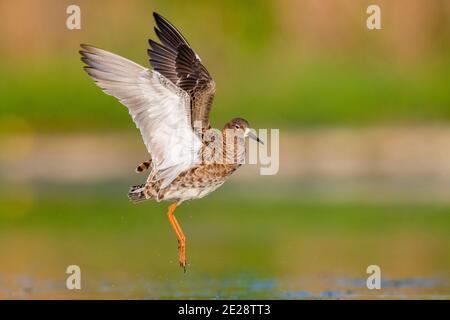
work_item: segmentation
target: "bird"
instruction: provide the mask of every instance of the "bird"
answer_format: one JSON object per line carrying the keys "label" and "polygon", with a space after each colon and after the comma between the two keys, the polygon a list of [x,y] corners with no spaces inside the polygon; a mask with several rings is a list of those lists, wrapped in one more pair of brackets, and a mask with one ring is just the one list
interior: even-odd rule
{"label": "bird", "polygon": [[180,266],[186,271],[186,238],[174,214],[176,208],[186,201],[202,198],[219,188],[243,163],[246,151],[245,142],[247,137],[264,144],[252,131],[248,121],[240,117],[234,118],[227,122],[221,130],[213,129],[210,123],[210,114],[216,90],[216,83],[202,63],[201,59],[178,29],[158,13],[152,12],[156,25],[154,29],[160,43],[149,38],[147,52],[151,68],[147,68],[118,55],[88,44],[81,44],[79,52],[86,72],[105,93],[116,98],[126,107],[141,135],[150,157],[135,168],[136,172],[150,171],[145,183],[129,188],[128,197],[134,203],[150,200],[170,202],[167,212],[168,219],[178,239],[178,257]]}

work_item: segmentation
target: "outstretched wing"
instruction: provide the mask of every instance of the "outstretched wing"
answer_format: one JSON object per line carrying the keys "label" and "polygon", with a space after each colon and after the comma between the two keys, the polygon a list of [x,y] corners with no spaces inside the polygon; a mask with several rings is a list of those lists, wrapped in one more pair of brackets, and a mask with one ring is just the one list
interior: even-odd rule
{"label": "outstretched wing", "polygon": [[190,96],[191,119],[192,125],[196,124],[196,121],[200,121],[203,129],[210,128],[209,115],[215,92],[215,83],[205,67],[201,63],[200,57],[196,54],[187,41],[177,29],[164,18],[155,12],[154,16],[157,25],[155,31],[162,44],[160,44],[150,39],[149,42],[151,48],[148,52],[153,69],[162,74],[174,84],[187,92]]}
{"label": "outstretched wing", "polygon": [[80,51],[82,61],[88,65],[84,68],[89,75],[104,92],[115,97],[128,108],[129,112],[140,131],[146,146],[151,156],[155,179],[163,179],[161,188],[165,187],[182,172],[199,162],[198,154],[202,143],[191,127],[189,98],[188,94],[173,84],[158,72],[147,69],[127,59],[103,50],[87,45],[80,45],[84,50]]}

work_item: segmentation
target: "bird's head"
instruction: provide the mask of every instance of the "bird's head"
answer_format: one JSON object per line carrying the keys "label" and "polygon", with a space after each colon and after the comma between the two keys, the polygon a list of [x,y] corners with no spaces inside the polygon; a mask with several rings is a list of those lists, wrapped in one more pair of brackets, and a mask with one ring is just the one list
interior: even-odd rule
{"label": "bird's head", "polygon": [[250,130],[250,126],[248,122],[244,119],[240,118],[234,118],[228,122],[224,127],[223,129],[224,131],[228,130],[232,130],[235,132],[233,132],[236,136],[245,138],[248,137],[262,144],[264,144],[262,140],[261,140]]}

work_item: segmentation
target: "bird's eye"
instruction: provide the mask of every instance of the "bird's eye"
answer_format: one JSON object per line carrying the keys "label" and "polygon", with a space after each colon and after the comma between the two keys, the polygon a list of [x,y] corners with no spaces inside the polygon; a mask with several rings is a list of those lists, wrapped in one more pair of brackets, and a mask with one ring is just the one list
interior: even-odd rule
{"label": "bird's eye", "polygon": [[238,129],[240,128],[239,125],[235,125],[235,128]]}

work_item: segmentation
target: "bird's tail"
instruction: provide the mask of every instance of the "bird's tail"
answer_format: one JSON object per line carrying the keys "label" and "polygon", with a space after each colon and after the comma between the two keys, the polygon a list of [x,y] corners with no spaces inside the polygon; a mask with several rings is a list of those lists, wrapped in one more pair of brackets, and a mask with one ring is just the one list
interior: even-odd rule
{"label": "bird's tail", "polygon": [[130,200],[131,201],[135,203],[147,200],[147,198],[144,191],[145,191],[145,184],[140,184],[142,185],[132,186],[130,189],[128,193],[128,197]]}
{"label": "bird's tail", "polygon": [[152,160],[147,160],[138,165],[135,170],[137,173],[141,173],[145,171],[151,167],[152,165]]}

